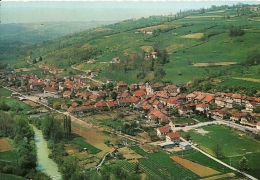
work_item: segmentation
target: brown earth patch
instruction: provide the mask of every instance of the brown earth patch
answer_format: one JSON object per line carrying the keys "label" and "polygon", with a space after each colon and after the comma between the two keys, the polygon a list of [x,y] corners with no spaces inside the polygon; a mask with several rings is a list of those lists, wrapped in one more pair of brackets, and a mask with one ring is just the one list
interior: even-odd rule
{"label": "brown earth patch", "polygon": [[1,138],[0,141],[0,152],[2,152],[9,151],[13,149],[9,142],[8,142],[6,138]]}
{"label": "brown earth patch", "polygon": [[244,78],[232,77],[235,79],[243,80],[248,81],[260,83],[260,79],[250,78]]}
{"label": "brown earth patch", "polygon": [[188,34],[184,36],[180,36],[183,38],[189,38],[194,39],[198,39],[202,37],[203,37],[204,33],[194,33],[192,34]]}
{"label": "brown earth patch", "polygon": [[14,69],[15,72],[24,72],[31,71],[27,68],[21,68],[17,69]]}
{"label": "brown earth patch", "polygon": [[171,158],[176,162],[193,172],[201,177],[209,176],[217,174],[221,173],[220,172],[205,166],[201,165],[197,163],[195,163],[186,159],[181,158],[177,156],[172,156]]}
{"label": "brown earth patch", "polygon": [[85,65],[85,63],[83,63],[78,65],[74,68],[81,70]]}
{"label": "brown earth patch", "polygon": [[146,52],[149,53],[147,52],[152,52],[153,51],[153,47],[151,46],[141,46],[140,48]]}
{"label": "brown earth patch", "polygon": [[97,154],[100,156],[102,156],[111,149],[103,142],[107,140],[112,141],[111,137],[106,135],[103,133],[97,128],[93,126],[91,127],[93,128],[85,130],[81,130],[75,127],[72,127],[73,132],[74,132],[86,139],[87,142],[96,147],[99,149],[103,150],[101,151],[103,152]]}
{"label": "brown earth patch", "polygon": [[30,100],[26,100],[22,101],[26,104],[27,104],[32,107],[36,107],[40,106],[36,103]]}
{"label": "brown earth patch", "polygon": [[122,153],[124,157],[128,160],[137,160],[138,158],[142,158],[142,156],[138,154],[134,151],[131,149],[127,147],[126,147],[119,149],[118,152]]}
{"label": "brown earth patch", "polygon": [[222,16],[216,16],[218,15],[212,16],[208,15],[210,16],[190,16],[184,17],[188,19],[193,18],[222,18]]}
{"label": "brown earth patch", "polygon": [[200,67],[215,66],[225,66],[237,64],[237,62],[218,62],[214,63],[194,63],[193,66]]}
{"label": "brown earth patch", "polygon": [[184,44],[172,44],[167,47],[166,48],[167,51],[170,52],[179,48],[185,47],[184,46]]}

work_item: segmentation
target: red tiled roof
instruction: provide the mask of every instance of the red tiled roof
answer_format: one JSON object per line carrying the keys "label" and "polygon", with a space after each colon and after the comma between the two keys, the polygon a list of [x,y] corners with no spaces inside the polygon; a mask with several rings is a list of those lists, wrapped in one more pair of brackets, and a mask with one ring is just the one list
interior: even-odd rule
{"label": "red tiled roof", "polygon": [[117,83],[117,86],[127,86],[127,84],[123,81],[121,81]]}
{"label": "red tiled roof", "polygon": [[158,130],[162,133],[168,133],[169,131],[169,125],[168,124],[162,127],[159,127]]}
{"label": "red tiled roof", "polygon": [[138,91],[134,91],[133,94],[133,95],[138,97],[143,96],[147,93],[146,92],[142,90],[136,90]]}
{"label": "red tiled roof", "polygon": [[203,101],[208,103],[213,100],[214,96],[209,94],[207,95],[206,96],[203,100]]}
{"label": "red tiled roof", "polygon": [[196,104],[196,107],[201,107],[202,108],[209,107],[209,105],[205,104]]}
{"label": "red tiled roof", "polygon": [[44,91],[57,92],[57,90],[53,89],[55,88],[49,87],[44,87]]}
{"label": "red tiled roof", "polygon": [[69,96],[73,93],[70,91],[64,91],[63,93],[63,97],[65,94],[65,96]]}
{"label": "red tiled roof", "polygon": [[179,133],[177,132],[172,132],[168,133],[168,136],[172,139],[180,138],[181,137]]}
{"label": "red tiled roof", "polygon": [[134,103],[138,102],[139,100],[140,99],[134,96],[131,96],[130,99],[131,102]]}

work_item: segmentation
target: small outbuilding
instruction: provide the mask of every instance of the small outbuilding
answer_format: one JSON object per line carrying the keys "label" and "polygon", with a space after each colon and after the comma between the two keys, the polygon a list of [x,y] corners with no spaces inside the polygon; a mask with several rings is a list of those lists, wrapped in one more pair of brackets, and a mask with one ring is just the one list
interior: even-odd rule
{"label": "small outbuilding", "polygon": [[190,150],[191,149],[191,145],[189,143],[185,142],[180,142],[179,146],[180,144],[180,148],[182,148],[184,150]]}
{"label": "small outbuilding", "polygon": [[165,142],[157,145],[160,147],[164,149],[171,148],[173,148],[175,145],[175,143],[171,141],[169,142]]}

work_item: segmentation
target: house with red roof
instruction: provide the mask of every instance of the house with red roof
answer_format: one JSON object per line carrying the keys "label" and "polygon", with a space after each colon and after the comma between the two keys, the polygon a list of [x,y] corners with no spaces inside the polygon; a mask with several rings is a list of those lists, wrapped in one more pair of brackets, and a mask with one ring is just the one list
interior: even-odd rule
{"label": "house with red roof", "polygon": [[47,93],[57,95],[58,93],[58,91],[52,87],[51,87],[47,86],[49,87],[44,87],[44,93],[46,94]]}
{"label": "house with red roof", "polygon": [[71,98],[72,94],[72,91],[64,91],[63,94],[63,98]]}
{"label": "house with red roof", "polygon": [[102,110],[107,107],[108,107],[106,102],[103,100],[98,101],[96,104],[95,102],[95,106],[98,110]]}
{"label": "house with red roof", "polygon": [[166,135],[171,131],[171,128],[169,124],[166,125],[162,127],[157,128],[157,136],[162,139],[165,139]]}
{"label": "house with red roof", "polygon": [[117,92],[118,91],[124,91],[128,89],[128,85],[123,81],[119,81],[116,85]]}
{"label": "house with red roof", "polygon": [[201,112],[208,111],[209,111],[209,105],[207,104],[200,103],[202,104],[196,104],[196,110]]}
{"label": "house with red roof", "polygon": [[180,142],[180,137],[181,137],[179,133],[177,132],[169,132],[166,136],[166,142],[174,142],[175,144],[179,144]]}

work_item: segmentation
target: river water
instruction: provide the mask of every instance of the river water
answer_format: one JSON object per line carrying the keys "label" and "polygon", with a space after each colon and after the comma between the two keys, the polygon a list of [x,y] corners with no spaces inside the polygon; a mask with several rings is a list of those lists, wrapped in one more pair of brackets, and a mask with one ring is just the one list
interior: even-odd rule
{"label": "river water", "polygon": [[41,130],[38,129],[34,126],[32,126],[35,133],[35,140],[37,152],[37,165],[36,169],[39,171],[43,172],[52,177],[53,180],[62,180],[61,175],[58,171],[58,167],[56,163],[51,159],[48,157],[49,153],[49,149],[47,147],[47,142],[43,137]]}

